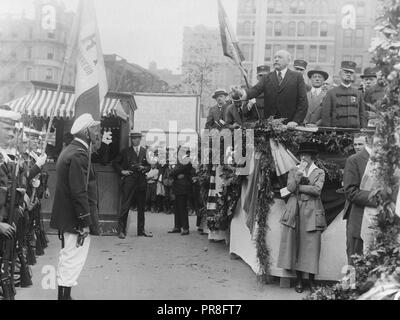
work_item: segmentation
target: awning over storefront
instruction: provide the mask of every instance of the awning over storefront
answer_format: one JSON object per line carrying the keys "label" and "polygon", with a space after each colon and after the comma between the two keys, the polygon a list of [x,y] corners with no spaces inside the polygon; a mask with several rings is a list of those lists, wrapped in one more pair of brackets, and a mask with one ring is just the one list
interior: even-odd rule
{"label": "awning over storefront", "polygon": [[28,94],[28,95],[15,99],[7,103],[4,104],[8,106],[12,109],[10,110],[12,110],[19,113],[24,113],[24,110],[27,100],[32,96]]}
{"label": "awning over storefront", "polygon": [[[49,118],[53,107],[56,107],[55,112],[55,117],[62,118],[73,118],[75,113],[75,95],[72,87],[68,87],[67,90],[63,89],[60,94],[57,101],[57,92],[54,87],[50,87],[36,86],[34,82],[33,83],[35,87],[32,93],[25,96],[6,103],[11,109],[22,114],[34,117]],[[126,102],[132,110],[137,110],[133,95],[125,93],[116,93],[110,92],[104,99],[100,110],[103,117],[115,116],[126,120],[128,116],[123,107],[121,102]]]}

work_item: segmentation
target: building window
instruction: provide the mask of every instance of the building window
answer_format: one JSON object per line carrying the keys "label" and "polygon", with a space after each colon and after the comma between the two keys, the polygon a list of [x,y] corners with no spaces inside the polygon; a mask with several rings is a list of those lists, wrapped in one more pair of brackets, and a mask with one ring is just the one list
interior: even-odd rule
{"label": "building window", "polygon": [[282,36],[282,23],[278,21],[276,22],[275,23],[275,28],[274,32],[275,36]]}
{"label": "building window", "polygon": [[255,36],[256,28],[256,22],[255,20],[252,24],[252,35]]}
{"label": "building window", "polygon": [[246,35],[251,35],[251,23],[250,21],[246,21],[245,23],[244,21],[243,28],[243,34]]}
{"label": "building window", "polygon": [[15,72],[10,72],[9,77],[10,80],[15,80],[16,79],[16,75]]}
{"label": "building window", "polygon": [[311,45],[310,47],[309,58],[309,62],[314,63],[312,62],[317,62],[317,46],[315,45]]}
{"label": "building window", "polygon": [[311,36],[314,37],[318,37],[318,22],[314,21],[311,24]]}
{"label": "building window", "polygon": [[48,82],[49,81],[53,80],[53,69],[49,68],[46,69],[46,74],[45,78]]}
{"label": "building window", "polygon": [[273,25],[271,21],[267,21],[266,26],[266,36],[272,36],[273,34]]}
{"label": "building window", "polygon": [[301,37],[305,35],[305,23],[303,22],[298,22],[298,26],[297,35]]}
{"label": "building window", "polygon": [[299,7],[298,12],[300,14],[305,14],[306,12],[306,10],[305,1],[301,0],[299,2],[298,9]]}
{"label": "building window", "polygon": [[55,33],[53,32],[49,32],[48,34],[48,38],[51,39],[55,39]]}
{"label": "building window", "polygon": [[266,62],[270,62],[272,59],[272,46],[268,44],[266,44],[265,47],[265,52],[264,61]]}
{"label": "building window", "polygon": [[320,31],[320,36],[323,37],[327,37],[328,35],[328,23],[326,22],[321,22]]}
{"label": "building window", "polygon": [[247,44],[245,44],[242,46],[243,50],[243,54],[244,56],[246,61],[250,61],[252,60],[251,53],[251,45]]}
{"label": "building window", "polygon": [[293,57],[295,57],[295,45],[289,45],[287,46],[287,50],[291,55]]}
{"label": "building window", "polygon": [[276,53],[281,50],[281,44],[274,44],[273,47],[273,51],[274,57]]}
{"label": "building window", "polygon": [[288,36],[293,37],[295,37],[296,31],[296,23],[292,21],[290,23],[289,21],[288,30]]}
{"label": "building window", "polygon": [[33,28],[29,28],[29,39],[33,39]]}
{"label": "building window", "polygon": [[319,62],[323,63],[327,62],[327,46],[325,45],[321,45],[319,48]]}
{"label": "building window", "polygon": [[290,3],[290,12],[291,14],[295,14],[299,11],[298,10],[297,0],[292,0]]}
{"label": "building window", "polygon": [[356,14],[357,16],[361,16],[361,17],[365,16],[366,11],[365,6],[365,2],[363,1],[358,1],[356,7]]}
{"label": "building window", "polygon": [[244,6],[244,12],[247,13],[254,13],[255,8],[255,4],[254,0],[246,0]]}
{"label": "building window", "polygon": [[352,37],[353,33],[351,29],[346,29],[345,31],[344,29],[343,40],[343,46],[347,48],[352,47]]}
{"label": "building window", "polygon": [[353,58],[349,55],[343,55],[343,57],[342,61],[351,61],[352,59]]}
{"label": "building window", "polygon": [[275,12],[274,2],[272,1],[268,1],[267,13],[272,14]]}
{"label": "building window", "polygon": [[32,59],[32,47],[27,47],[27,59]]}
{"label": "building window", "polygon": [[304,45],[297,45],[296,48],[296,59],[302,59],[306,58],[304,56]]}
{"label": "building window", "polygon": [[282,13],[283,11],[283,5],[281,0],[275,0],[275,13]]}
{"label": "building window", "polygon": [[363,47],[364,45],[364,33],[363,29],[357,29],[355,32],[355,46],[358,47]]}
{"label": "building window", "polygon": [[11,37],[14,38],[18,38],[18,33],[14,31],[11,33]]}
{"label": "building window", "polygon": [[32,68],[27,68],[26,73],[26,80],[28,81],[32,80]]}
{"label": "building window", "polygon": [[15,50],[12,50],[11,53],[11,57],[13,58],[17,58],[17,54]]}
{"label": "building window", "polygon": [[54,58],[54,48],[48,48],[47,57],[48,60],[53,60]]}
{"label": "building window", "polygon": [[356,69],[356,73],[361,73],[363,61],[363,56],[357,55],[355,56],[354,57],[354,62],[357,64]]}

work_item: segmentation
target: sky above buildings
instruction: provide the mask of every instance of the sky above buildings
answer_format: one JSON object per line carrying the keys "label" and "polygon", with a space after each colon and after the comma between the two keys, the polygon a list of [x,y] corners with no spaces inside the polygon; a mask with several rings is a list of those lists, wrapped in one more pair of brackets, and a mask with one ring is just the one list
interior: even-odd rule
{"label": "sky above buildings", "polygon": [[[147,68],[151,61],[156,61],[158,68],[169,68],[175,73],[179,73],[181,64],[183,31],[184,26],[195,26],[200,24],[217,27],[218,21],[217,0],[95,0],[99,28],[102,42],[103,52],[107,54],[115,53],[125,58],[129,61]],[[24,9],[28,16],[33,15],[32,0],[0,0],[0,13],[9,12],[20,12]],[[221,0],[234,28],[236,24],[237,10],[237,0]],[[75,10],[78,0],[63,0],[69,10]]]}

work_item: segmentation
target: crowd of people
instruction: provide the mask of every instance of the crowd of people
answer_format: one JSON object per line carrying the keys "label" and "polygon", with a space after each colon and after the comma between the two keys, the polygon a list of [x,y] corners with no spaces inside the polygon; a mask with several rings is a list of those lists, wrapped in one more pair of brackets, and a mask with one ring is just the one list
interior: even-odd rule
{"label": "crowd of people", "polygon": [[[226,128],[233,130],[243,128],[245,122],[272,117],[285,119],[286,127],[295,128],[300,125],[362,129],[373,123],[373,115],[369,106],[383,97],[385,84],[384,75],[368,67],[361,77],[363,82],[361,88],[353,88],[356,65],[353,61],[343,61],[339,74],[341,83],[334,87],[328,82],[329,74],[318,67],[306,72],[307,62],[300,60],[293,61],[295,70],[288,69],[292,57],[285,51],[279,51],[275,54],[273,70],[266,66],[257,67],[259,81],[254,87],[246,89],[234,85],[229,93],[223,89],[216,90],[213,96],[217,104],[210,108],[205,128],[220,130]],[[145,211],[174,213],[174,225],[169,232],[186,236],[190,234],[189,217],[189,207],[197,216],[196,226],[201,233],[206,234],[203,212],[211,195],[202,194],[199,183],[198,167],[191,162],[190,145],[181,145],[177,150],[165,148],[168,154],[183,154],[175,163],[157,161],[157,150],[149,162],[148,150],[142,146],[142,132],[130,131],[130,147],[121,151],[111,164],[120,178],[121,205],[118,215],[118,238],[126,239],[128,215],[131,209],[137,207],[137,236],[152,238],[152,233],[145,230]],[[83,114],[74,121],[68,142],[58,158],[56,169],[56,183],[50,227],[59,231],[61,246],[58,268],[59,300],[71,300],[71,288],[77,284],[77,280],[86,260],[90,244],[90,235],[98,235],[98,193],[95,174],[90,162],[89,152],[98,140],[100,122],[94,120],[90,114]],[[286,188],[287,209],[282,214],[282,235],[278,263],[278,267],[297,271],[296,292],[303,292],[303,273],[309,273],[310,287],[315,288],[314,275],[318,273],[318,266],[321,247],[321,233],[326,227],[324,209],[320,198],[326,173],[315,165],[317,151],[314,143],[300,145],[299,156],[301,163],[290,170]],[[22,270],[24,262],[24,249],[32,248],[35,237],[44,240],[45,236],[40,219],[40,200],[48,195],[45,174],[41,169],[46,161],[46,156],[28,152],[15,153],[13,160],[6,151],[15,134],[15,124],[21,117],[10,110],[2,110],[0,119],[2,158],[0,169],[0,210],[2,217],[0,228],[3,244],[11,243],[17,250]],[[347,221],[347,252],[350,265],[352,261],[352,255],[363,253],[363,240],[367,239],[363,217],[364,209],[376,207],[376,197],[381,190],[374,188],[370,157],[373,152],[372,138],[365,133],[356,137],[354,148],[358,152],[348,159],[344,172],[344,190],[346,198],[344,217]],[[9,196],[13,179],[13,167],[19,166],[17,184],[22,197],[13,204]],[[7,260],[7,245],[2,245],[2,271]],[[306,85],[303,76],[307,74],[311,85]],[[3,296],[7,289],[2,275]],[[10,221],[9,216],[14,209],[16,213]],[[9,287],[13,287],[12,277]]]}

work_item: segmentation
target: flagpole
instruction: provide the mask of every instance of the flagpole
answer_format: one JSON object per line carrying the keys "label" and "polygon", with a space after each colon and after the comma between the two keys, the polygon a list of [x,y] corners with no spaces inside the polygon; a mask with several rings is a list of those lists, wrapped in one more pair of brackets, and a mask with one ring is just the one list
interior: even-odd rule
{"label": "flagpole", "polygon": [[75,19],[74,25],[72,29],[70,37],[69,42],[66,49],[63,61],[60,77],[57,87],[55,103],[51,110],[50,117],[47,130],[46,129],[46,134],[44,142],[42,148],[42,155],[44,155],[47,147],[48,142],[50,135],[51,128],[54,121],[55,113],[58,101],[60,97],[62,85],[66,70],[73,51],[74,43],[74,38],[76,38],[76,33],[79,28],[79,24],[82,4],[82,0],[80,0],[78,4],[78,10]]}

